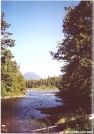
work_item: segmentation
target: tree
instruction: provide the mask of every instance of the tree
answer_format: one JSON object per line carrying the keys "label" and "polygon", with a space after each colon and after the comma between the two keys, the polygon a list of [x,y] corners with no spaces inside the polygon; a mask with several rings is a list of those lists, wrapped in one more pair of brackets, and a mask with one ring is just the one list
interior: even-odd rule
{"label": "tree", "polygon": [[3,50],[4,48],[4,51],[7,47],[11,47],[15,46],[14,42],[16,41],[14,40],[9,38],[11,34],[12,36],[12,33],[8,32],[7,31],[7,30],[10,26],[11,25],[7,23],[4,19],[5,15],[3,11],[1,14],[1,38],[2,36],[1,43],[1,50]]}
{"label": "tree", "polygon": [[54,59],[65,61],[66,64],[65,65],[61,70],[63,72],[62,79],[58,87],[59,87],[60,90],[64,99],[68,102],[68,101],[79,105],[86,104],[86,107],[90,108],[91,100],[92,86],[91,88],[92,76],[92,63],[93,65],[92,58],[92,52],[93,54],[92,47],[92,1],[81,1],[78,6],[73,6],[65,7],[66,14],[64,19],[63,20],[63,26],[62,24],[64,36],[65,38],[61,41],[63,42],[59,42],[57,51],[56,53],[52,52],[51,53]]}
{"label": "tree", "polygon": [[12,51],[8,50],[8,47],[12,47],[16,44],[14,44],[15,40],[10,39],[10,35],[12,35],[12,33],[7,32],[8,27],[9,29],[10,24],[7,23],[4,19],[5,15],[4,12],[2,12],[1,17],[1,76],[2,92],[1,91],[2,95],[4,92],[4,94],[9,91],[12,85],[13,79],[11,72],[10,74],[11,67],[10,67],[12,63],[11,59],[14,57],[11,52]]}
{"label": "tree", "polygon": [[8,93],[12,92],[14,94],[15,92],[25,90],[25,83],[24,79],[19,71],[19,68],[16,62],[17,61],[13,61],[12,58],[14,58],[14,57],[11,52],[8,48],[10,47],[14,47],[15,46],[14,42],[16,41],[12,39],[9,37],[13,34],[9,32],[6,32],[9,30],[7,30],[10,26],[11,25],[7,23],[4,19],[5,15],[4,12],[2,12],[1,17],[1,95],[3,96],[8,95]]}

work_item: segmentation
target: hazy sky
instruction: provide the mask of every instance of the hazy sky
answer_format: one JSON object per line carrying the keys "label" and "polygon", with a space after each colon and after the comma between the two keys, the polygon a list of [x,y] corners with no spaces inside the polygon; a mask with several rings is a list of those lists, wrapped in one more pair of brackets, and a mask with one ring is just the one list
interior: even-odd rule
{"label": "hazy sky", "polygon": [[64,36],[62,30],[63,30],[62,26],[63,18],[62,18],[65,11],[64,12],[64,7],[67,6],[71,5],[72,2],[74,5],[78,5],[79,1],[52,1],[2,1],[1,4],[1,11],[5,12],[6,16],[5,17],[5,21],[6,19],[7,23],[11,24],[11,25],[8,31],[13,33],[13,37],[12,35],[11,38],[15,39],[15,46],[11,50],[14,56],[15,56],[14,61],[15,59],[18,64],[20,64],[20,69],[22,73],[28,72],[30,71],[34,72],[38,74],[42,77],[52,76],[56,75],[56,76],[61,74],[60,69],[60,67],[64,65],[64,63],[63,62],[59,62],[56,60],[52,60],[52,58],[50,55],[49,51],[56,51],[57,41],[61,41],[62,40]]}

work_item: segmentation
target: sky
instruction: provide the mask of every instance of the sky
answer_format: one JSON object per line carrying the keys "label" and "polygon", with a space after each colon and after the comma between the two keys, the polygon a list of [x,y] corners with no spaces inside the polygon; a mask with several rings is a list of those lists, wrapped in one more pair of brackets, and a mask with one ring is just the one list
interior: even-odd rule
{"label": "sky", "polygon": [[57,76],[62,74],[60,70],[61,66],[64,66],[64,62],[58,62],[57,60],[53,60],[52,57],[49,52],[50,51],[56,52],[57,48],[57,41],[61,41],[64,37],[62,25],[63,21],[63,17],[65,13],[64,8],[66,6],[70,6],[72,2],[74,6],[75,5],[78,5],[79,1],[27,1],[23,0],[25,1],[2,1],[1,4],[1,9],[5,14],[5,19],[7,23],[11,24],[10,29],[9,27],[8,31],[14,34],[10,37],[15,40],[15,46],[11,49],[12,53],[15,57],[14,60],[16,60],[17,64],[20,65],[20,70],[23,74],[26,72],[33,72],[39,75],[43,78],[45,78],[49,76]]}

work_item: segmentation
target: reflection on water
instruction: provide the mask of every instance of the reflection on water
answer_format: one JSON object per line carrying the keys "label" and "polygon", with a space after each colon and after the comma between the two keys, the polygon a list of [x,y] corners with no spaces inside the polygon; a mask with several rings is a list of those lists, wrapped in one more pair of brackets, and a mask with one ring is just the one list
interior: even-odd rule
{"label": "reflection on water", "polygon": [[41,122],[39,122],[39,119],[41,119],[45,117],[50,116],[50,113],[42,113],[40,109],[56,107],[60,106],[64,104],[61,99],[56,96],[55,95],[55,91],[32,91],[28,90],[27,92],[27,96],[19,98],[9,99],[2,99],[1,104],[1,124],[6,124],[7,128],[8,128],[8,132],[31,132],[31,130],[33,130],[37,128],[43,127],[46,125]]}

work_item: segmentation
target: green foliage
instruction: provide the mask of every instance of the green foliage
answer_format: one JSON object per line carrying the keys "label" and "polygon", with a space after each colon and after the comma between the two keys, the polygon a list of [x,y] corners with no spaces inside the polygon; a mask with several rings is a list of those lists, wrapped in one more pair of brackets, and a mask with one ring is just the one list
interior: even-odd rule
{"label": "green foliage", "polygon": [[60,79],[60,77],[49,77],[46,79],[35,80],[31,79],[26,81],[27,88],[34,88],[47,89],[51,89],[49,88],[53,89],[51,88],[56,88],[59,83]]}
{"label": "green foliage", "polygon": [[1,50],[4,49],[6,49],[8,47],[12,47],[16,44],[14,44],[15,40],[14,40],[10,38],[9,38],[11,34],[12,36],[12,33],[8,32],[7,31],[7,30],[10,26],[11,25],[7,23],[4,19],[5,15],[3,11],[1,14],[1,38],[2,36],[1,43]]}
{"label": "green foliage", "polygon": [[15,40],[11,39],[10,36],[11,35],[13,34],[6,31],[8,31],[7,29],[9,28],[10,24],[7,23],[4,19],[5,14],[2,11],[1,18],[1,38],[2,36],[1,43],[1,94],[2,96],[6,96],[9,95],[9,96],[16,93],[17,95],[17,93],[22,91],[25,90],[26,87],[25,84],[24,78],[23,78],[21,73],[19,71],[19,67],[16,62],[12,60],[13,57],[14,59],[14,57],[11,52],[8,48],[8,47],[12,47],[16,44],[14,44]]}
{"label": "green foliage", "polygon": [[1,84],[1,90],[2,88],[1,93],[2,97],[6,96],[7,95],[6,86],[5,82],[2,81]]}
{"label": "green foliage", "polygon": [[81,1],[78,6],[72,7],[73,6],[65,7],[66,13],[64,20],[63,18],[63,23],[62,28],[63,26],[63,31],[65,38],[61,41],[63,42],[59,42],[57,52],[51,52],[51,54],[53,57],[53,58],[58,60],[65,61],[66,65],[62,67],[61,71],[63,72],[62,79],[58,87],[60,90],[60,94],[62,94],[63,99],[68,102],[71,102],[76,105],[83,105],[86,109],[87,112],[90,112],[91,108],[91,104],[92,84],[92,63],[93,65],[92,58],[92,52],[93,54],[92,45],[92,2],[90,1]]}

